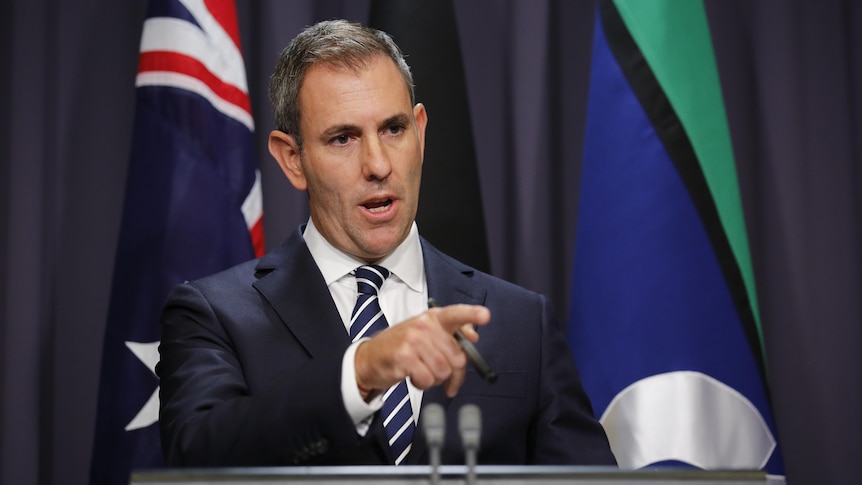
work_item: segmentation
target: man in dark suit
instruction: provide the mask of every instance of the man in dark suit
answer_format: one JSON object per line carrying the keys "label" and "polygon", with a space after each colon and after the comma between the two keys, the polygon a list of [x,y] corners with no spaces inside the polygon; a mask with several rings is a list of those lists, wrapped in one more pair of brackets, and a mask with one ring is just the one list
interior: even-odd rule
{"label": "man in dark suit", "polygon": [[[593,415],[563,335],[545,297],[480,272],[441,253],[420,237],[414,220],[418,203],[427,116],[423,105],[415,103],[410,72],[398,48],[385,33],[343,21],[327,21],[308,28],[285,49],[273,74],[270,91],[278,128],[270,134],[269,150],[296,189],[307,191],[311,219],[290,236],[283,246],[263,257],[174,289],[164,309],[160,364],[162,442],[168,465],[186,466],[413,464],[429,462],[421,425],[423,404],[440,403],[446,408],[447,424],[444,463],[464,463],[455,418],[462,403],[476,403],[484,414],[479,464],[615,464],[605,433]],[[374,295],[356,308],[378,308],[367,329],[379,318],[385,330],[350,337],[365,317],[352,315],[369,264],[374,274]],[[492,384],[472,370],[452,334],[460,328],[499,376]],[[407,414],[404,425],[391,432],[389,410],[399,389],[405,393],[396,410]],[[441,307],[428,309],[428,298],[434,298]]]}

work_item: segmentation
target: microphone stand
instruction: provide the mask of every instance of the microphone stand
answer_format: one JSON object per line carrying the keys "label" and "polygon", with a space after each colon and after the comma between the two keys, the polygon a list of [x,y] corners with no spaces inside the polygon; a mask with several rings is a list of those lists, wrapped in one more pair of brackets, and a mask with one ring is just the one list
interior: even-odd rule
{"label": "microphone stand", "polygon": [[422,422],[429,451],[429,460],[431,467],[431,485],[439,485],[440,481],[440,477],[441,451],[444,443],[445,427],[445,412],[442,406],[437,403],[431,403],[423,408],[420,421]]}
{"label": "microphone stand", "polygon": [[475,470],[477,459],[477,452],[480,446],[481,430],[481,412],[478,406],[474,404],[465,404],[459,410],[458,418],[459,420],[458,427],[465,453],[465,462],[467,466],[467,485],[476,485],[476,474]]}

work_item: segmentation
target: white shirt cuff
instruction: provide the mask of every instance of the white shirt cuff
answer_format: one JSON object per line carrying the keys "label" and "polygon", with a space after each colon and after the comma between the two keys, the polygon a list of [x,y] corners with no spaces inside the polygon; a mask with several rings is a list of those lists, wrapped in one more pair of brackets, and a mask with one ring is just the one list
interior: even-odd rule
{"label": "white shirt cuff", "polygon": [[365,436],[369,428],[375,412],[382,408],[383,402],[383,393],[380,393],[369,402],[366,402],[362,397],[357,385],[355,370],[355,355],[358,345],[368,338],[364,338],[352,343],[345,352],[342,363],[341,390],[345,408],[355,424],[357,433],[361,436]]}

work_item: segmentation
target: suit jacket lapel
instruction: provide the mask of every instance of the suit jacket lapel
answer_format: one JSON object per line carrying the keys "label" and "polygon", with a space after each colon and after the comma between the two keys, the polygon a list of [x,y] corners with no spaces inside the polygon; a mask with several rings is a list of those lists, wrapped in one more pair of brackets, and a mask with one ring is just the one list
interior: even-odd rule
{"label": "suit jacket lapel", "polygon": [[[486,289],[475,284],[472,278],[476,270],[445,255],[431,245],[425,240],[421,238],[429,297],[434,298],[438,305],[442,306],[459,303],[478,305],[485,303]],[[411,451],[407,459],[407,464],[423,464],[428,463],[428,453],[426,440],[422,426],[422,415],[420,411],[419,424],[415,430]],[[447,409],[451,401],[446,395],[443,386],[436,386],[423,392],[422,407],[430,403],[438,403]]]}
{"label": "suit jacket lapel", "polygon": [[323,278],[318,268],[306,246],[299,227],[288,239],[282,247],[262,257],[256,269],[259,278],[253,285],[269,303],[280,317],[283,323],[305,349],[311,358],[329,354],[342,355],[351,342]]}
{"label": "suit jacket lapel", "polygon": [[456,303],[481,304],[485,301],[486,290],[476,285],[472,278],[476,270],[443,254],[424,239],[420,237],[422,246],[429,297],[434,298],[439,305],[443,306]]}

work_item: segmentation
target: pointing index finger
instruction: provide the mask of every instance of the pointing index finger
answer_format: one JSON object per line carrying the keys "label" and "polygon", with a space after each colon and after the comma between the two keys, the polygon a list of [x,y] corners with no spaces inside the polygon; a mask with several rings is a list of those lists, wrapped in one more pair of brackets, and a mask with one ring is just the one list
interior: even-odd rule
{"label": "pointing index finger", "polygon": [[[456,328],[454,335],[459,345],[466,355],[468,359],[473,365],[482,377],[489,382],[494,383],[497,378],[496,374],[473,345],[461,332],[462,326]],[[473,311],[477,318],[473,323],[486,324],[490,318],[490,312],[486,307],[478,306],[462,305]],[[447,387],[447,395],[452,398],[463,381],[463,375],[458,379],[452,379]],[[435,307],[435,300],[429,299],[429,309]]]}
{"label": "pointing index finger", "polygon": [[429,309],[436,308],[434,316],[447,333],[452,334],[462,326],[467,324],[486,325],[490,320],[490,311],[485,307],[478,305],[458,304],[448,305],[444,307],[437,307],[434,298],[428,298]]}

